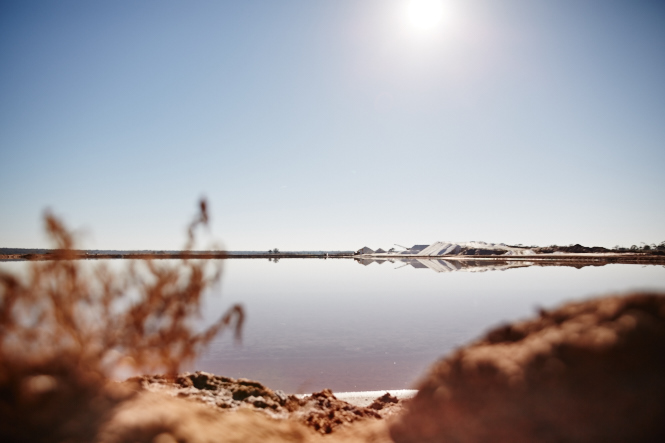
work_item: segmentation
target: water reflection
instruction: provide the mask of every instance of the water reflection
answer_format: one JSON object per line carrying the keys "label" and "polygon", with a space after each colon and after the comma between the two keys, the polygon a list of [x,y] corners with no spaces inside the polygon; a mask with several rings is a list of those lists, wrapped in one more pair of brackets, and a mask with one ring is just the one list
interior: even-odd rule
{"label": "water reflection", "polygon": [[[210,371],[221,375],[257,379],[273,388],[293,392],[315,391],[327,387],[337,391],[396,389],[408,388],[437,358],[478,337],[489,328],[505,322],[532,316],[540,308],[551,309],[564,302],[612,293],[642,290],[665,291],[665,270],[661,265],[613,264],[606,262],[546,262],[526,257],[521,260],[483,259],[362,258],[354,259],[281,259],[277,267],[274,260],[225,259],[221,285],[207,294],[200,321],[202,328],[213,323],[233,304],[240,303],[246,309],[247,318],[241,347],[235,343],[231,334],[221,334],[189,369]],[[0,269],[29,279],[30,262],[3,262]],[[101,263],[121,273],[128,263],[122,260],[84,261],[80,265],[88,272]],[[518,268],[510,272],[481,272]],[[170,261],[159,261],[158,265],[170,265]]]}
{"label": "water reflection", "polygon": [[578,269],[591,266],[598,267],[612,264],[611,261],[600,258],[594,261],[570,260],[516,260],[484,259],[468,260],[413,258],[355,258],[355,261],[364,266],[368,266],[375,263],[381,265],[385,263],[393,264],[399,264],[393,269],[400,269],[406,267],[410,267],[418,269],[428,269],[440,273],[444,273],[460,271],[468,272],[504,271],[510,269],[524,268],[533,266],[544,267],[570,267]]}
{"label": "water reflection", "polygon": [[419,269],[428,269],[440,273],[460,271],[473,272],[481,272],[503,270],[533,266],[534,262],[494,261],[466,260],[419,259],[406,258],[398,259],[372,259],[363,258],[355,260],[362,265],[367,266],[376,263],[380,265],[388,262],[392,264],[402,264],[394,269],[399,269],[408,266]]}
{"label": "water reflection", "polygon": [[[460,260],[431,260],[406,258],[392,260],[359,258],[360,267],[352,260],[281,260],[278,267],[266,260],[228,260],[222,286],[222,299],[213,299],[204,312],[209,321],[229,303],[243,303],[247,312],[247,322],[242,347],[234,346],[230,336],[219,337],[192,368],[232,376],[258,379],[272,387],[290,392],[305,392],[329,387],[336,391],[395,389],[409,388],[416,379],[437,358],[476,338],[489,328],[501,323],[531,316],[540,308],[550,309],[564,302],[615,292],[624,292],[638,289],[665,290],[665,270],[660,266],[578,263],[556,266],[526,259],[522,261]],[[490,269],[495,270],[520,268],[510,272],[481,272]]]}

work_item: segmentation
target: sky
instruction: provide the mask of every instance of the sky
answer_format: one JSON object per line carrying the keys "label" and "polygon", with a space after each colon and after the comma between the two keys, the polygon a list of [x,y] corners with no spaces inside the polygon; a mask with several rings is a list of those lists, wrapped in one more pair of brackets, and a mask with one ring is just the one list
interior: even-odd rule
{"label": "sky", "polygon": [[665,232],[665,2],[637,0],[440,0],[418,20],[409,0],[233,1],[0,1],[0,247],[49,247],[43,228],[43,214],[49,209],[77,232],[81,247],[96,249],[176,249],[184,245],[186,226],[196,212],[198,199],[205,197],[210,205],[211,235],[231,250],[351,250],[448,241],[482,241],[529,245],[574,244],[606,246],[661,243]]}

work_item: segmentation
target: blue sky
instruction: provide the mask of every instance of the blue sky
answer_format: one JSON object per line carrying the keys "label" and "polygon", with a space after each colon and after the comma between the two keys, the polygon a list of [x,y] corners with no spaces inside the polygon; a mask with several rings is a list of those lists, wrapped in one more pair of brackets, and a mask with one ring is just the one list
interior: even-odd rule
{"label": "blue sky", "polygon": [[656,1],[572,0],[441,1],[443,16],[436,26],[422,31],[407,20],[406,0],[320,1],[106,1],[0,1],[0,7],[0,247],[38,247],[47,245],[42,229],[42,212],[48,207],[82,233],[82,246],[94,248],[172,249],[183,245],[184,229],[202,195],[210,201],[214,235],[232,250],[354,249],[451,240],[469,240],[546,245],[576,243],[611,246],[665,241],[665,3]]}

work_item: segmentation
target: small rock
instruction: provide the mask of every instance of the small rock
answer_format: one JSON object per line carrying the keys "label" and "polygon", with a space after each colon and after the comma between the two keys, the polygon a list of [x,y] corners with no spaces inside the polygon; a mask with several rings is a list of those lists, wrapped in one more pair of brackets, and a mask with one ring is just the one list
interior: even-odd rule
{"label": "small rock", "polygon": [[283,404],[287,401],[288,397],[282,390],[278,390],[274,391],[275,396],[278,398],[280,405],[285,405]]}

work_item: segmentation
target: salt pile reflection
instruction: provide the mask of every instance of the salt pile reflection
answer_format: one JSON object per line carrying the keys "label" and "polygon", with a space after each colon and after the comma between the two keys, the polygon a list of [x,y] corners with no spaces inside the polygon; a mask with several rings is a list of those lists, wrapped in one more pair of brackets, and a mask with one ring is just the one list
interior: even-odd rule
{"label": "salt pile reflection", "polygon": [[379,259],[359,258],[355,261],[365,266],[375,263],[381,264],[388,262],[393,264],[398,263],[404,263],[394,269],[398,269],[406,266],[410,266],[414,268],[429,269],[439,273],[460,271],[469,272],[479,272],[494,271],[528,267],[535,264],[529,261],[521,261],[517,262],[489,260],[453,260],[431,259],[414,259],[410,258],[396,259],[391,258],[387,259]]}

